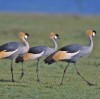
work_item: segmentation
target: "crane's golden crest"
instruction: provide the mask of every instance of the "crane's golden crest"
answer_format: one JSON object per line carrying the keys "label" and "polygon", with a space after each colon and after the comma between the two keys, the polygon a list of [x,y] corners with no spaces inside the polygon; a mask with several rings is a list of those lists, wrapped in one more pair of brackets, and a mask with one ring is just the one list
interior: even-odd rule
{"label": "crane's golden crest", "polygon": [[21,38],[21,39],[25,37],[25,33],[24,32],[20,32],[19,34],[19,38]]}
{"label": "crane's golden crest", "polygon": [[88,37],[91,36],[92,36],[93,32],[92,30],[88,30],[87,29],[86,34]]}
{"label": "crane's golden crest", "polygon": [[55,38],[56,34],[53,32],[51,32],[49,36],[51,40],[52,39]]}

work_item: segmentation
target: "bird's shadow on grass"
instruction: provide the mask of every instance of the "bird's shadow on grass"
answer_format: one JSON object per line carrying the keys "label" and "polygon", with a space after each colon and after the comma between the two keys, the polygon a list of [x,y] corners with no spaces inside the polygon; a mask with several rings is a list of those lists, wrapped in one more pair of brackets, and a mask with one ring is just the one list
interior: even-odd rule
{"label": "bird's shadow on grass", "polygon": [[14,83],[18,83],[18,81],[11,82],[13,81],[12,80],[4,79],[0,79],[0,82],[9,82]]}
{"label": "bird's shadow on grass", "polygon": [[22,83],[22,85],[20,82],[16,81],[12,82],[13,81],[9,80],[0,79],[0,83],[7,84],[7,82],[9,86],[22,87],[30,87],[27,85]]}
{"label": "bird's shadow on grass", "polygon": [[0,79],[0,82],[13,82],[10,80]]}

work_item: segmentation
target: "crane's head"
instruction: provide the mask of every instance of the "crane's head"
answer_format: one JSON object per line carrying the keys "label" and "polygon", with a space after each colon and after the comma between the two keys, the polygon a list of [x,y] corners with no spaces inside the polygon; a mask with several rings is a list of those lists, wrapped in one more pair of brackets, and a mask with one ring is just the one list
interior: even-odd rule
{"label": "crane's head", "polygon": [[25,38],[23,39],[27,39],[29,36],[29,34],[28,33],[20,32],[19,34],[19,38],[21,39]]}
{"label": "crane's head", "polygon": [[89,38],[90,36],[94,37],[96,35],[96,31],[94,30],[88,30],[87,29],[86,34]]}
{"label": "crane's head", "polygon": [[60,39],[59,35],[54,33],[55,32],[51,32],[49,37],[51,38],[49,39],[56,39],[54,40],[59,39]]}

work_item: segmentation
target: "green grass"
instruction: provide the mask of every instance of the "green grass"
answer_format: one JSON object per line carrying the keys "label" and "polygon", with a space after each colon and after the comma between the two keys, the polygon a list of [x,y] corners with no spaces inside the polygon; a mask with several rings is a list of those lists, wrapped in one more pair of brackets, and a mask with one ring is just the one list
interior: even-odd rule
{"label": "green grass", "polygon": [[64,82],[62,86],[59,85],[61,80],[62,74],[64,69],[67,64],[63,62],[58,62],[58,64],[56,64],[48,65],[43,63],[42,59],[40,63],[39,71],[39,75],[41,80],[40,84],[36,82],[36,73],[35,68],[36,70],[35,60],[25,62],[24,64],[25,74],[22,80],[19,79],[21,71],[21,64],[15,64],[14,67],[14,77],[16,81],[15,83],[11,82],[10,64],[10,60],[0,60],[0,99],[99,99],[100,97],[100,17],[98,16],[79,16],[55,15],[38,15],[40,14],[35,15],[29,14],[31,15],[24,14],[20,15],[16,14],[15,15],[11,14],[0,14],[0,45],[1,45],[7,42],[14,41],[20,41],[17,37],[18,32],[22,31],[27,32],[30,34],[30,38],[28,40],[31,46],[43,45],[52,46],[52,44],[50,40],[48,40],[49,34],[49,33],[53,31],[59,34],[61,39],[59,41],[58,39],[59,48],[65,45],[71,44],[74,43],[84,44],[88,44],[88,40],[86,36],[85,35],[85,31],[88,29],[93,29],[97,31],[97,35],[94,39],[94,48],[91,54],[88,58],[84,58],[79,60],[77,66],[78,68],[81,72],[83,76],[91,82],[95,83],[98,85],[96,86],[88,86],[77,74],[75,70],[75,67],[71,64],[66,74],[65,75]]}

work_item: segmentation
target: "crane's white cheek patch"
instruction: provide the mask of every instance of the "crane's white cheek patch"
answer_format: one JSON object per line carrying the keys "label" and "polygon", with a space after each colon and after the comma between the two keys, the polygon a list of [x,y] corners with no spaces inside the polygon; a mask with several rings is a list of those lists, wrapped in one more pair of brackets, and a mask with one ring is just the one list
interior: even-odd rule
{"label": "crane's white cheek patch", "polygon": [[27,39],[27,35],[25,35],[25,39]]}
{"label": "crane's white cheek patch", "polygon": [[14,51],[5,52],[7,51],[5,50],[0,52],[0,57],[1,59],[4,58],[10,57],[11,55],[18,51],[18,49]]}
{"label": "crane's white cheek patch", "polygon": [[70,59],[75,55],[79,53],[79,51],[78,51],[74,53],[69,53],[66,51],[60,51],[56,52],[53,56],[53,59],[56,61],[58,61],[66,59]]}
{"label": "crane's white cheek patch", "polygon": [[57,39],[57,36],[55,36],[55,39]]}
{"label": "crane's white cheek patch", "polygon": [[95,36],[96,34],[95,35],[94,31],[92,35]]}

